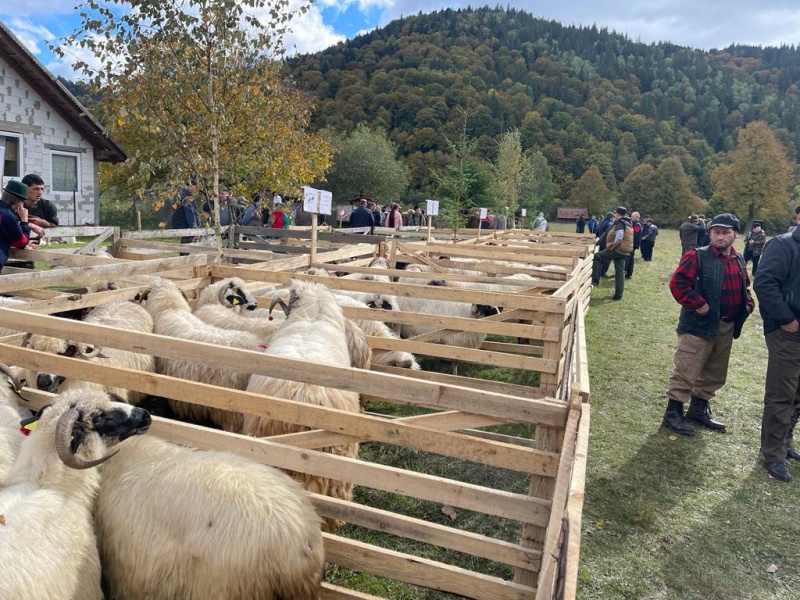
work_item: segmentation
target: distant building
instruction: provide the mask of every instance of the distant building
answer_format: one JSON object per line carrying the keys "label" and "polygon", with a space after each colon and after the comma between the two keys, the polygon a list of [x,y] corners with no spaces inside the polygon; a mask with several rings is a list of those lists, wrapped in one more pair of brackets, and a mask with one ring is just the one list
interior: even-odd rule
{"label": "distant building", "polygon": [[582,214],[587,220],[589,216],[587,208],[566,207],[562,208],[557,208],[557,220],[574,221]]}
{"label": "distant building", "polygon": [[123,163],[127,158],[127,154],[90,115],[87,110],[35,57],[0,21],[0,146],[5,150],[0,181],[4,186],[9,179],[20,179],[27,173],[39,174],[45,181],[45,198],[54,201],[58,208],[60,225],[65,226],[99,223],[99,191],[96,186],[99,162]]}

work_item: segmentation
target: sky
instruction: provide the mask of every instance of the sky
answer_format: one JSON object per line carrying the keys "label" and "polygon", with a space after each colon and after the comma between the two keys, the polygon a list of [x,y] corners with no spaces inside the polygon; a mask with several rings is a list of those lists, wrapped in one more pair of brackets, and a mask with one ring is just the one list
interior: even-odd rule
{"label": "sky", "polygon": [[[538,17],[568,25],[594,25],[621,33],[641,42],[667,42],[704,50],[723,48],[733,43],[765,46],[800,45],[800,2],[793,0],[565,0],[537,3],[530,0],[503,0],[500,5],[522,9]],[[464,2],[441,0],[316,0],[309,11],[292,25],[293,31],[283,39],[289,52],[309,53],[321,50],[402,17],[436,10],[481,5],[480,1]],[[60,61],[49,51],[47,42],[58,44],[61,39],[74,31],[81,22],[75,6],[83,0],[3,0],[0,4],[0,19],[51,72],[71,80],[78,79],[70,65],[79,57],[75,53],[67,61]]]}

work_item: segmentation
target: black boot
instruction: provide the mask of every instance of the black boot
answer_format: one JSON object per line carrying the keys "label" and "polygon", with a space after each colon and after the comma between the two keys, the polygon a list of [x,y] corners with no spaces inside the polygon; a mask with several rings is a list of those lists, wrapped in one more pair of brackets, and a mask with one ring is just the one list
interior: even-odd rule
{"label": "black boot", "polygon": [[667,407],[663,418],[662,425],[682,435],[690,436],[694,435],[694,430],[684,416],[683,404],[675,400],[669,399]]}
{"label": "black boot", "polygon": [[685,415],[686,419],[690,420],[703,426],[711,430],[723,433],[727,429],[724,424],[711,419],[711,412],[709,406],[709,401],[705,400],[693,395],[691,398],[690,406]]}
{"label": "black boot", "polygon": [[796,460],[800,460],[800,453],[791,446],[787,446],[787,458],[790,459]]}

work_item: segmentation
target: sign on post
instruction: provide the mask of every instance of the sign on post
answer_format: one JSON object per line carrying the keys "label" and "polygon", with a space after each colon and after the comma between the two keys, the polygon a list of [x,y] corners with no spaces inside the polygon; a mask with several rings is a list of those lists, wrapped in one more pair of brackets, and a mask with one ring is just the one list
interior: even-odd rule
{"label": "sign on post", "polygon": [[439,207],[439,201],[432,199],[426,199],[427,232],[427,242],[430,243],[431,235],[432,221],[432,217],[438,215]]}
{"label": "sign on post", "polygon": [[303,190],[303,209],[307,212],[312,213],[312,232],[310,254],[310,266],[314,264],[316,259],[317,237],[317,230],[318,226],[317,219],[317,214],[331,215],[332,209],[332,195],[331,191],[319,190],[304,185]]}

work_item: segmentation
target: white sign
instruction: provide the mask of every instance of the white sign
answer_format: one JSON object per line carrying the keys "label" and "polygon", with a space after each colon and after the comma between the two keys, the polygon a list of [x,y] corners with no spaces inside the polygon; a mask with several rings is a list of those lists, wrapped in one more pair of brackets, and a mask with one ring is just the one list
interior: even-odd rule
{"label": "white sign", "polygon": [[303,191],[304,198],[303,201],[303,209],[307,212],[321,214],[330,215],[332,210],[332,192],[326,191],[304,186]]}
{"label": "white sign", "polygon": [[485,220],[487,218],[488,214],[488,209],[486,208],[480,208],[479,211],[479,217],[481,220]]}
{"label": "white sign", "polygon": [[521,216],[522,218],[526,217],[526,208],[521,208]]}
{"label": "white sign", "polygon": [[439,200],[427,199],[426,202],[426,214],[429,216],[437,216],[439,208]]}

